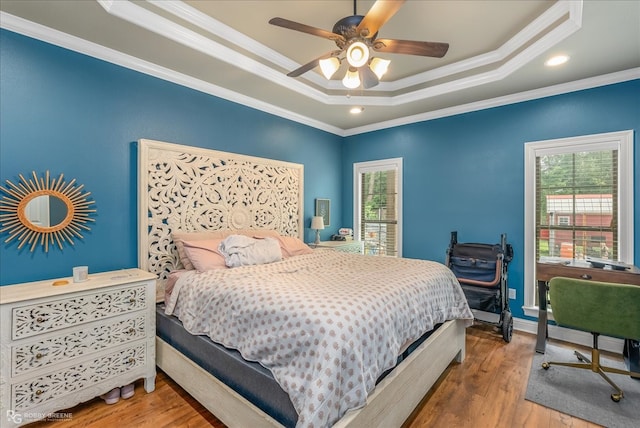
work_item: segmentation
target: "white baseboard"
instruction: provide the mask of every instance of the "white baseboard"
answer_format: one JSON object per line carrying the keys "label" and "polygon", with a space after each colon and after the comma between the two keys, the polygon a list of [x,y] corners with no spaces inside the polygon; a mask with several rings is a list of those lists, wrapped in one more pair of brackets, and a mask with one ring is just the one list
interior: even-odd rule
{"label": "white baseboard", "polygon": [[[591,334],[582,331],[564,328],[549,324],[548,329],[548,336],[553,339],[589,347],[593,346],[593,339]],[[622,354],[624,343],[623,339],[614,338],[606,336],[600,336],[598,340],[598,345],[600,349],[618,354]],[[535,335],[537,332],[537,321],[533,321],[517,318],[513,318],[514,322],[514,330],[531,333]]]}

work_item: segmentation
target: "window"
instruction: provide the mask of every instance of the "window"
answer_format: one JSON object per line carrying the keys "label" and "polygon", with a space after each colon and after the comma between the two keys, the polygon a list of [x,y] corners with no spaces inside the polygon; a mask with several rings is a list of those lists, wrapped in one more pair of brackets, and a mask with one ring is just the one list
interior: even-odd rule
{"label": "window", "polygon": [[355,238],[364,241],[365,254],[372,255],[402,256],[401,246],[402,224],[401,226],[402,198],[402,158],[358,163],[354,164],[354,232]]}
{"label": "window", "polygon": [[535,290],[535,264],[539,261],[583,260],[587,258],[604,258],[633,264],[633,131],[618,132],[529,143],[525,143],[525,314],[537,317],[537,294]]}
{"label": "window", "polygon": [[602,257],[603,249],[608,248],[612,250],[611,254],[606,254],[607,258],[617,258],[618,251],[617,224],[614,207],[618,207],[618,150],[605,148],[588,151],[585,147],[576,152],[542,154],[536,157],[536,261],[558,262],[574,259],[583,260],[589,257]]}

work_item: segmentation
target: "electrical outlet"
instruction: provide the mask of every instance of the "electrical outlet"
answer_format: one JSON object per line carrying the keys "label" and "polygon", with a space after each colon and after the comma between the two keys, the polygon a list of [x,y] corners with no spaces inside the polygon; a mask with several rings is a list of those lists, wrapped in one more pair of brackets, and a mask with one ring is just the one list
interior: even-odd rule
{"label": "electrical outlet", "polygon": [[509,295],[509,299],[516,299],[516,289],[510,288],[508,289]]}

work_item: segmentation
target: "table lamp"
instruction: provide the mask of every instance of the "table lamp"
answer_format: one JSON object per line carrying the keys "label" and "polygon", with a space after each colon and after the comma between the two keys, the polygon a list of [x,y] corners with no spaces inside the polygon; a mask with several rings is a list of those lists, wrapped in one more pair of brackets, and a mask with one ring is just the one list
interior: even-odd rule
{"label": "table lamp", "polygon": [[312,216],[311,226],[310,228],[316,231],[315,242],[314,242],[317,246],[320,242],[320,235],[319,230],[323,230],[324,228],[323,216],[315,216],[313,218]]}

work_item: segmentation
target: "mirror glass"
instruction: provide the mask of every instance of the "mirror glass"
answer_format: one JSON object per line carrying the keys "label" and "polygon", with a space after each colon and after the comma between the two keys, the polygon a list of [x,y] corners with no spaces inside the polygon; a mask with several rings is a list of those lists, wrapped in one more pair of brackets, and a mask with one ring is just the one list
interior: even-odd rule
{"label": "mirror glass", "polygon": [[25,208],[25,217],[31,224],[45,228],[59,226],[65,219],[68,212],[67,205],[60,197],[52,195],[40,195],[29,201]]}
{"label": "mirror glass", "polygon": [[73,238],[83,238],[81,232],[90,230],[88,223],[94,221],[92,215],[97,211],[89,207],[95,203],[87,198],[91,194],[82,190],[84,186],[75,184],[75,179],[65,183],[62,173],[58,178],[51,179],[47,170],[44,178],[39,177],[34,170],[30,179],[21,175],[17,185],[6,179],[7,188],[0,186],[0,192],[5,194],[0,202],[0,218],[2,222],[0,233],[6,233],[10,236],[3,242],[8,243],[15,239],[19,242],[18,250],[28,243],[31,252],[40,244],[46,253],[51,245],[57,245],[61,250],[64,242],[74,245]]}

